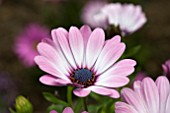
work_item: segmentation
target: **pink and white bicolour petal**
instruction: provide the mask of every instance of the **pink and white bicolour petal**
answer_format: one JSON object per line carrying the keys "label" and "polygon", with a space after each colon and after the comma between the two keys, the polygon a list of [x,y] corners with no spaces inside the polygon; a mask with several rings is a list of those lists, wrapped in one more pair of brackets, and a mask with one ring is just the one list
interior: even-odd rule
{"label": "pink and white bicolour petal", "polygon": [[96,28],[91,34],[87,43],[86,52],[86,64],[88,68],[88,69],[92,68],[92,67],[96,61],[100,53],[101,52],[104,45],[105,36],[104,31],[100,28]]}
{"label": "pink and white bicolour petal", "polygon": [[127,76],[133,73],[134,71],[134,66],[136,65],[136,61],[129,59],[125,59],[123,60],[122,60],[113,65],[112,67],[105,72],[98,76],[97,81],[96,79],[95,85],[101,85],[107,87],[112,87],[114,88],[126,85],[127,83],[128,85],[129,79],[125,76]]}
{"label": "pink and white bicolour petal", "polygon": [[82,16],[81,14],[82,21],[86,24],[90,25],[92,27],[99,27],[106,28],[107,24],[107,20],[106,17],[102,14],[98,15],[98,14],[103,6],[106,4],[104,1],[100,0],[96,1],[98,0],[91,0],[93,1],[89,1],[84,7],[82,11]]}
{"label": "pink and white bicolour petal", "polygon": [[[125,44],[120,42],[116,42],[119,41],[120,36],[115,36],[115,37],[114,36],[112,41],[112,39],[107,42],[103,48],[98,58],[94,67],[96,72],[96,76],[97,75],[103,72],[109,68],[111,66],[120,58],[123,53],[125,49]],[[115,39],[114,41],[114,37]],[[111,48],[113,49],[110,49]]]}
{"label": "pink and white bicolour petal", "polygon": [[[156,82],[154,82],[151,78],[147,77],[145,78],[141,81],[135,81],[134,84],[134,90],[132,90],[129,88],[124,88],[122,91],[122,95],[125,103],[122,102],[122,108],[120,109],[126,110],[127,105],[130,106],[131,106],[137,111],[140,113],[169,113],[170,109],[169,104],[170,106],[170,85],[168,80],[165,76],[161,76],[157,78]],[[117,104],[116,107],[117,109]]]}
{"label": "pink and white bicolour petal", "polygon": [[68,35],[70,47],[72,51],[73,55],[77,65],[78,65],[79,68],[81,68],[83,64],[84,54],[84,44],[83,37],[80,31],[77,27],[71,27],[69,31],[69,37]]}
{"label": "pink and white bicolour petal", "polygon": [[134,107],[130,105],[123,102],[116,102],[115,107],[115,113],[139,113]]}
{"label": "pink and white bicolour petal", "polygon": [[60,49],[63,53],[68,62],[70,63],[71,67],[73,67],[75,70],[77,68],[75,60],[71,51],[70,44],[69,45],[69,40],[68,36],[69,36],[68,32],[63,28],[58,28],[52,31],[52,38],[56,44],[56,45],[59,44]]}
{"label": "pink and white bicolour petal", "polygon": [[80,97],[85,97],[90,94],[91,91],[101,95],[109,96],[113,98],[119,98],[120,96],[118,92],[114,89],[104,88],[106,87],[95,86],[91,86],[87,88],[83,88],[75,89],[73,92],[74,94]]}
{"label": "pink and white bicolour petal", "polygon": [[84,55],[83,64],[83,68],[87,67],[86,66],[86,51],[85,53],[86,49],[88,40],[92,32],[90,27],[87,25],[85,25],[81,27],[80,30],[81,33],[83,37],[84,47]]}
{"label": "pink and white bicolour petal", "polygon": [[160,77],[156,80],[156,84],[158,89],[159,95],[159,101],[160,99],[159,104],[159,112],[161,113],[165,113],[166,108],[166,104],[165,104],[167,101],[167,99],[170,93],[170,87],[168,79],[166,79],[166,78],[162,76]]}
{"label": "pink and white bicolour petal", "polygon": [[41,83],[52,86],[64,86],[68,84],[72,84],[70,80],[69,79],[67,80],[57,78],[51,75],[45,75],[41,77],[39,78],[41,79],[39,79]]}

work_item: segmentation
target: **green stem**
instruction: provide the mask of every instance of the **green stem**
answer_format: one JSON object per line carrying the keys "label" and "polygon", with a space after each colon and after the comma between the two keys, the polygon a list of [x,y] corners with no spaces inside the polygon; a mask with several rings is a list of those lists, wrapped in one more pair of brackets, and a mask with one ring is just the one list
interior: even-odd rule
{"label": "green stem", "polygon": [[85,111],[89,112],[88,111],[87,102],[87,98],[85,96],[83,99],[82,97],[83,104]]}
{"label": "green stem", "polygon": [[67,101],[70,107],[72,107],[72,93],[73,87],[72,86],[68,86],[67,89]]}

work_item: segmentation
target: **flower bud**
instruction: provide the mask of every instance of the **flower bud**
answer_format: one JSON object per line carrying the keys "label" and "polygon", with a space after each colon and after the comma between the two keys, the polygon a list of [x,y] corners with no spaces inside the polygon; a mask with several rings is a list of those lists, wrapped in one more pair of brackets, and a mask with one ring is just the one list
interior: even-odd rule
{"label": "flower bud", "polygon": [[163,64],[162,65],[162,69],[163,67],[164,74],[169,80],[170,82],[170,59],[168,60]]}
{"label": "flower bud", "polygon": [[15,106],[17,113],[32,113],[33,112],[33,108],[31,102],[30,104],[29,100],[26,99],[26,98],[22,96],[18,96],[16,99],[16,105]]}

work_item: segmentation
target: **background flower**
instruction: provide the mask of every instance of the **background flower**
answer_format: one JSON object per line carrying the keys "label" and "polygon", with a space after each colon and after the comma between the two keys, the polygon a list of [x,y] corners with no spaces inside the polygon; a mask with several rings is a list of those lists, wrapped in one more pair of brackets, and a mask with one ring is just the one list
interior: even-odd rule
{"label": "background flower", "polygon": [[117,102],[115,106],[116,108],[116,113],[169,113],[170,109],[170,86],[169,82],[167,78],[163,76],[161,76],[157,78],[156,82],[155,82],[150,78],[148,77],[144,79],[141,81],[136,81],[134,84],[133,90],[129,88],[124,88],[121,92],[124,102]]}
{"label": "background flower", "polygon": [[[75,112],[71,109],[73,108],[67,107],[66,107],[63,111],[62,113],[73,113]],[[50,113],[59,113],[54,110],[51,110],[53,111],[50,111]],[[85,111],[84,111],[81,113],[89,113]]]}
{"label": "background flower", "polygon": [[114,98],[118,98],[119,94],[116,90],[111,88],[117,88],[126,85],[129,81],[127,76],[133,73],[136,62],[130,59],[124,59],[118,62],[116,62],[121,56],[125,49],[125,44],[120,41],[121,40],[120,36],[116,36],[106,42],[105,41],[105,36],[104,32],[101,28],[97,28],[93,31],[91,31],[90,27],[85,25],[79,29],[75,27],[71,27],[68,33],[65,29],[61,28],[54,29],[52,32],[52,40],[48,39],[38,44],[37,48],[40,55],[35,57],[35,61],[39,67],[39,68],[48,73],[48,74],[41,77],[40,80],[43,84],[55,86],[72,85],[77,88],[72,92],[76,95],[80,97],[84,97],[90,94],[91,91],[102,95],[106,95]]}
{"label": "background flower", "polygon": [[37,43],[41,41],[44,38],[49,38],[50,36],[49,37],[49,32],[47,28],[38,24],[35,24],[33,23],[27,26],[26,27],[17,37],[14,48],[15,53],[16,53],[25,66],[29,66],[27,67],[33,66],[35,65],[34,58],[38,53],[37,54],[36,47]]}
{"label": "background flower", "polygon": [[[140,5],[128,4],[112,3],[104,5],[103,4],[102,6],[100,2],[96,2],[96,3],[91,2],[84,8],[86,9],[83,14],[83,20],[87,23],[92,26],[99,26],[105,28],[105,29],[109,27],[109,25],[113,25],[116,29],[120,29],[122,35],[124,36],[124,35],[132,33],[139,29],[139,28],[143,26],[144,22],[145,24],[147,20],[144,13],[143,14],[142,9]],[[95,7],[95,4],[100,4],[98,7]]]}
{"label": "background flower", "polygon": [[89,0],[84,7],[82,11],[81,19],[82,19],[84,23],[90,25],[92,27],[102,27],[106,28],[107,26],[107,21],[105,16],[101,15],[101,16],[96,14],[100,13],[101,8],[106,4],[106,2],[102,0]]}
{"label": "background flower", "polygon": [[170,60],[167,60],[163,65],[162,63],[162,67],[164,71],[164,73],[170,81]]}

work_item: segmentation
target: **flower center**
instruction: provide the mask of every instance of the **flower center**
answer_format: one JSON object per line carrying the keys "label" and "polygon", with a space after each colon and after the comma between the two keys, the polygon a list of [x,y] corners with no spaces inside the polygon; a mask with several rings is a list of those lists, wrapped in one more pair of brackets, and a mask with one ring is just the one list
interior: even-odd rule
{"label": "flower center", "polygon": [[86,87],[92,85],[94,83],[95,77],[93,72],[87,69],[79,69],[75,71],[74,72],[72,76],[71,74],[71,78],[72,82],[78,85],[80,86],[78,87]]}

